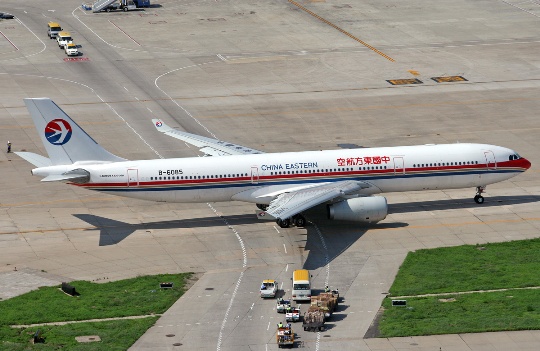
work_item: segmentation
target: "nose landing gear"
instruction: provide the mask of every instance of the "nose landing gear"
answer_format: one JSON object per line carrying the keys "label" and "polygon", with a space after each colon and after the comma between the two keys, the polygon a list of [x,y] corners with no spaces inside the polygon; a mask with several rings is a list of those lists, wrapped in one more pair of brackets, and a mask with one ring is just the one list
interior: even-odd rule
{"label": "nose landing gear", "polygon": [[485,191],[486,187],[484,186],[479,186],[476,188],[477,192],[475,198],[474,196],[474,200],[477,204],[481,204],[484,203],[484,198],[481,194]]}

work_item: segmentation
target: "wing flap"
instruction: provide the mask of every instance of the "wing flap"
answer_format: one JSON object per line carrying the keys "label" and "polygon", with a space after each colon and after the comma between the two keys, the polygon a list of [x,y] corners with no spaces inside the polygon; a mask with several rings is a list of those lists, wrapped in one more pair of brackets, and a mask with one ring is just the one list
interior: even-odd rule
{"label": "wing flap", "polygon": [[281,194],[274,200],[270,204],[266,212],[272,216],[281,219],[289,218],[303,211],[330,200],[343,196],[355,193],[360,190],[372,186],[368,183],[359,181],[339,181],[341,182],[327,183],[321,185],[289,192]]}
{"label": "wing flap", "polygon": [[217,139],[209,138],[177,130],[170,127],[162,121],[158,119],[152,119],[152,121],[157,130],[169,136],[173,137],[200,148],[199,150],[207,155],[214,156],[234,155],[257,154],[262,154],[264,152],[239,145],[222,141]]}

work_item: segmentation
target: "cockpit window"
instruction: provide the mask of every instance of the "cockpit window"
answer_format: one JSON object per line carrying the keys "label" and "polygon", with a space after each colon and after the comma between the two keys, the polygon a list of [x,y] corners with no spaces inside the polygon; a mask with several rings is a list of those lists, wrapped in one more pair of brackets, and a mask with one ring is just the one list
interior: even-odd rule
{"label": "cockpit window", "polygon": [[509,160],[517,160],[521,158],[522,157],[517,154],[514,154],[509,156]]}

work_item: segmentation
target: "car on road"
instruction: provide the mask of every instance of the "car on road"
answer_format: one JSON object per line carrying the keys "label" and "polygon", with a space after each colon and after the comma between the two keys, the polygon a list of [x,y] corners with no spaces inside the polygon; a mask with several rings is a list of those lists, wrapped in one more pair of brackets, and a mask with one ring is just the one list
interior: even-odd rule
{"label": "car on road", "polygon": [[64,49],[65,47],[65,53],[69,56],[78,56],[79,54],[77,47],[77,45],[72,42],[65,44]]}
{"label": "car on road", "polygon": [[59,33],[58,33],[56,37],[59,48],[63,50],[66,45],[66,44],[74,42],[69,32],[63,31]]}

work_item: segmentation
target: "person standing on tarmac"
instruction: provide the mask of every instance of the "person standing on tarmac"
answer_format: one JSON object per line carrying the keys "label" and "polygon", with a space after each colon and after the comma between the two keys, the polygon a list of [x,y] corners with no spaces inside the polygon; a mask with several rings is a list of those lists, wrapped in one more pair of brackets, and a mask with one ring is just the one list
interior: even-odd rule
{"label": "person standing on tarmac", "polygon": [[10,153],[11,151],[11,143],[9,140],[7,143],[7,153]]}

